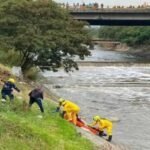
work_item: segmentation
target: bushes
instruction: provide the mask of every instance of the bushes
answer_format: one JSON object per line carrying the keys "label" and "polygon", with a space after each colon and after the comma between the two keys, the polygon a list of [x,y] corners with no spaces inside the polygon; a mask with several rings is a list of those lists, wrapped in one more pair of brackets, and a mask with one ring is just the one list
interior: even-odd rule
{"label": "bushes", "polygon": [[9,51],[4,50],[0,50],[0,63],[2,63],[6,65],[13,66],[15,65],[16,66],[20,64],[20,57],[19,53],[13,50],[7,50]]}
{"label": "bushes", "polygon": [[119,27],[119,26],[117,27],[101,27],[99,30],[99,38],[115,40],[128,44],[130,46],[137,46],[145,44],[148,45],[150,44],[150,27],[129,27],[125,26]]}
{"label": "bushes", "polygon": [[38,74],[40,70],[40,69],[36,67],[33,67],[28,70],[24,72],[24,76],[29,79],[32,80],[36,80],[38,76]]}

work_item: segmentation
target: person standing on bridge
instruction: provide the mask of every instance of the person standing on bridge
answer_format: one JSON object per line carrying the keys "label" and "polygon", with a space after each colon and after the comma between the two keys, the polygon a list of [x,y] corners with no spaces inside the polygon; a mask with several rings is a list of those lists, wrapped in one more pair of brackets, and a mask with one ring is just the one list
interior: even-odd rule
{"label": "person standing on bridge", "polygon": [[68,100],[66,100],[62,98],[60,98],[59,101],[59,105],[56,110],[58,112],[60,109],[60,107],[63,107],[62,117],[76,125],[77,123],[77,117],[80,110],[79,106],[78,106],[74,103]]}
{"label": "person standing on bridge", "polygon": [[[109,141],[109,143],[112,139],[112,126],[113,128],[112,122],[105,118],[101,118],[100,116],[94,116],[93,118],[94,122],[90,125],[88,126],[94,127],[92,126],[98,125],[99,127],[100,133],[99,131],[99,136],[107,136],[108,135],[108,137],[107,141]],[[104,129],[106,129],[107,133],[107,135],[104,133]]]}

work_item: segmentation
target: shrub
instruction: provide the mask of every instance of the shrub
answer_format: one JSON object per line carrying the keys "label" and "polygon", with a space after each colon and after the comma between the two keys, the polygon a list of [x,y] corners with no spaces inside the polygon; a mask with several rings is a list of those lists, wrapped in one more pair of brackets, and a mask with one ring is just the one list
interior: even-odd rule
{"label": "shrub", "polygon": [[24,72],[24,77],[29,79],[32,80],[36,80],[38,76],[39,71],[40,71],[38,67],[33,67],[28,70]]}

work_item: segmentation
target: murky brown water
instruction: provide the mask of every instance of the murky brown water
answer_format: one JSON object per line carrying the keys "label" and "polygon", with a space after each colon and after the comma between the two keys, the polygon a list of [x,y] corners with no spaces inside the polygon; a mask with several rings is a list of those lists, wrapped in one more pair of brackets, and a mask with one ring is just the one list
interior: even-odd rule
{"label": "murky brown water", "polygon": [[[43,74],[47,77],[49,81],[47,85],[50,89],[59,95],[67,99],[70,99],[77,103],[81,108],[81,115],[86,121],[90,123],[94,115],[100,115],[104,117],[109,118],[115,117],[120,119],[120,122],[114,124],[113,138],[113,142],[125,145],[132,150],[149,150],[150,148],[150,111],[150,66],[126,66],[108,66],[106,65],[99,67],[92,66],[88,67],[80,67],[79,71],[73,73],[67,74],[62,71],[56,73],[48,72],[48,71]],[[54,88],[58,86],[58,85],[62,88]]]}

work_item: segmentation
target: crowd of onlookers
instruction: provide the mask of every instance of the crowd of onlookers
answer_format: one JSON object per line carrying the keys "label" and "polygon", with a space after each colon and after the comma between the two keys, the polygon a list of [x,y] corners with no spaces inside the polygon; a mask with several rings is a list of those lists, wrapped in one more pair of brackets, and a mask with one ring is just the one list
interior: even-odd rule
{"label": "crowd of onlookers", "polygon": [[89,9],[97,9],[101,7],[103,8],[103,4],[101,4],[101,5],[100,7],[98,3],[88,3],[90,4],[82,3],[83,4],[75,3],[71,4],[67,3],[66,4],[64,3],[60,3],[61,7],[69,9],[82,9],[80,10]]}
{"label": "crowd of onlookers", "polygon": [[99,4],[100,3],[87,3],[89,4],[84,3],[80,4],[81,3],[75,3],[71,4],[67,3],[59,3],[60,6],[64,8],[76,10],[96,10],[105,8],[106,9],[110,9],[108,8],[113,9],[118,9],[122,8],[120,9],[127,8],[150,8],[150,4],[146,3],[145,3],[141,5],[136,6],[132,5],[128,6],[121,6],[117,5],[113,6],[104,5],[103,3]]}

